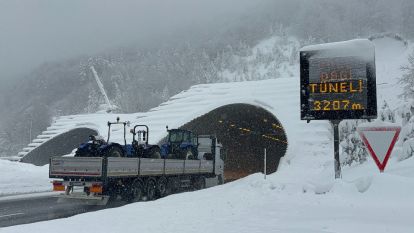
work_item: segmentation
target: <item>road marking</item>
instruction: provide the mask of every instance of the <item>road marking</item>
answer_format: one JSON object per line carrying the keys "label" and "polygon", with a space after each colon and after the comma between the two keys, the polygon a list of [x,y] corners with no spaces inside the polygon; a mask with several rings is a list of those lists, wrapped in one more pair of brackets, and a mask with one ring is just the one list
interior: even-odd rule
{"label": "road marking", "polygon": [[25,213],[13,213],[15,214],[1,215],[0,214],[0,218],[10,217],[13,216],[22,215]]}

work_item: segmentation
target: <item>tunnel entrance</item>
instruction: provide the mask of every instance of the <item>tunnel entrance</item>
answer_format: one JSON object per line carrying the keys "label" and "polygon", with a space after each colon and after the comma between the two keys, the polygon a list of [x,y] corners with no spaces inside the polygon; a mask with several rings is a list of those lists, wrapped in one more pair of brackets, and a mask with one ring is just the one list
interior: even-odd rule
{"label": "tunnel entrance", "polygon": [[42,166],[49,163],[49,159],[53,156],[60,156],[65,155],[70,153],[82,143],[88,140],[89,135],[98,135],[98,131],[88,128],[76,128],[71,130],[64,133],[60,134],[53,138],[45,142],[31,151],[22,158],[20,162],[30,163],[38,166]]}
{"label": "tunnel entrance", "polygon": [[262,172],[264,167],[263,163],[264,147],[267,151],[267,169],[268,173],[272,173],[276,171],[281,157],[285,155],[287,148],[287,137],[281,124],[275,116],[263,108],[247,104],[233,104],[220,107],[204,115],[199,117],[184,125],[180,128],[193,131],[197,134],[215,134],[227,151],[227,156],[225,162],[225,178],[226,182],[238,179],[253,173]]}

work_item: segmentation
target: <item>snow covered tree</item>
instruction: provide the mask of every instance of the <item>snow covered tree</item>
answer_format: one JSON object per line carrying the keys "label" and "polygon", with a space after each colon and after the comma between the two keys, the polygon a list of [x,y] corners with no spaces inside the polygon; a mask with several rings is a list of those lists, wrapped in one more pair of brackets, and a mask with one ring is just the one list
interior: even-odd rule
{"label": "snow covered tree", "polygon": [[403,149],[402,154],[399,158],[400,160],[408,158],[414,155],[414,117],[411,117],[409,121],[404,125],[402,129],[399,138],[400,136],[400,141],[402,141],[402,145]]}
{"label": "snow covered tree", "polygon": [[341,163],[345,165],[349,165],[354,162],[361,163],[365,162],[368,155],[364,145],[357,132],[356,133],[357,125],[367,121],[363,120],[346,120],[342,121],[339,127],[340,129],[340,133]]}
{"label": "snow covered tree", "polygon": [[414,52],[408,56],[408,65],[404,66],[401,68],[404,72],[404,73],[401,78],[400,77],[399,83],[403,85],[403,92],[402,97],[407,100],[411,100],[414,99]]}
{"label": "snow covered tree", "polygon": [[161,97],[162,101],[166,101],[168,100],[170,96],[169,95],[169,90],[167,85],[166,85],[163,90],[161,94]]}
{"label": "snow covered tree", "polygon": [[394,112],[390,109],[386,101],[384,99],[384,101],[379,112],[379,118],[381,121],[395,123],[395,116]]}
{"label": "snow covered tree", "polygon": [[399,159],[405,159],[410,157],[414,155],[414,52],[408,57],[408,65],[401,68],[405,72],[399,81],[403,86],[403,92],[402,97],[406,100],[406,104],[399,108],[397,112],[401,118],[403,126],[399,137],[402,142],[402,153]]}

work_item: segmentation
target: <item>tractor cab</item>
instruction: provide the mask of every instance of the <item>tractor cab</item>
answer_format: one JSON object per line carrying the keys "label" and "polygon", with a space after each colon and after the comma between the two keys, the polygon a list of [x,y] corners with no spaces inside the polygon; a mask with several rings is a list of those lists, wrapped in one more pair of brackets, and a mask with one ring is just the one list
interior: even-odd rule
{"label": "tractor cab", "polygon": [[169,130],[167,126],[168,135],[166,143],[162,145],[162,155],[164,158],[187,159],[197,159],[197,154],[198,140],[197,135],[190,131],[181,129],[173,129]]}

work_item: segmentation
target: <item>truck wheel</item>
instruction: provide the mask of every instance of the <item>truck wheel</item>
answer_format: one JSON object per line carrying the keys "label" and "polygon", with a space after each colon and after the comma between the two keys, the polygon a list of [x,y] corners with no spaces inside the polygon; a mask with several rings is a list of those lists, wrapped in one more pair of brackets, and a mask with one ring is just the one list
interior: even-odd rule
{"label": "truck wheel", "polygon": [[123,157],[123,151],[118,147],[111,147],[106,154],[107,157]]}
{"label": "truck wheel", "polygon": [[133,183],[129,192],[125,193],[122,197],[122,199],[128,202],[136,202],[141,201],[144,193],[144,187],[142,182],[140,179],[136,179]]}
{"label": "truck wheel", "polygon": [[156,187],[157,189],[156,181],[153,179],[148,179],[146,187],[146,193],[147,201],[154,200],[156,196]]}
{"label": "truck wheel", "polygon": [[133,184],[132,194],[133,198],[132,200],[133,202],[137,202],[141,200],[142,200],[143,195],[144,187],[141,181],[139,180],[135,180]]}
{"label": "truck wheel", "polygon": [[156,148],[152,148],[150,151],[149,157],[153,159],[161,159],[161,153],[159,148],[155,147]]}
{"label": "truck wheel", "polygon": [[167,191],[166,189],[167,195],[178,192],[180,189],[180,180],[176,177],[170,177],[172,178],[168,178],[167,185]]}
{"label": "truck wheel", "polygon": [[224,184],[223,176],[221,175],[219,175],[218,178],[218,183],[219,185]]}
{"label": "truck wheel", "polygon": [[107,195],[109,197],[108,202],[108,203],[112,203],[117,200],[118,196],[118,194],[117,190],[112,187],[114,186],[106,186],[108,187],[104,188],[105,192],[104,190],[104,195]]}
{"label": "truck wheel", "polygon": [[159,178],[159,179],[157,183],[157,196],[160,197],[164,197],[169,194],[167,189],[168,189],[167,186],[167,181],[166,177],[163,177]]}
{"label": "truck wheel", "polygon": [[193,185],[196,190],[200,190],[205,188],[206,186],[205,182],[205,178],[202,176],[195,178],[194,183],[193,181]]}

